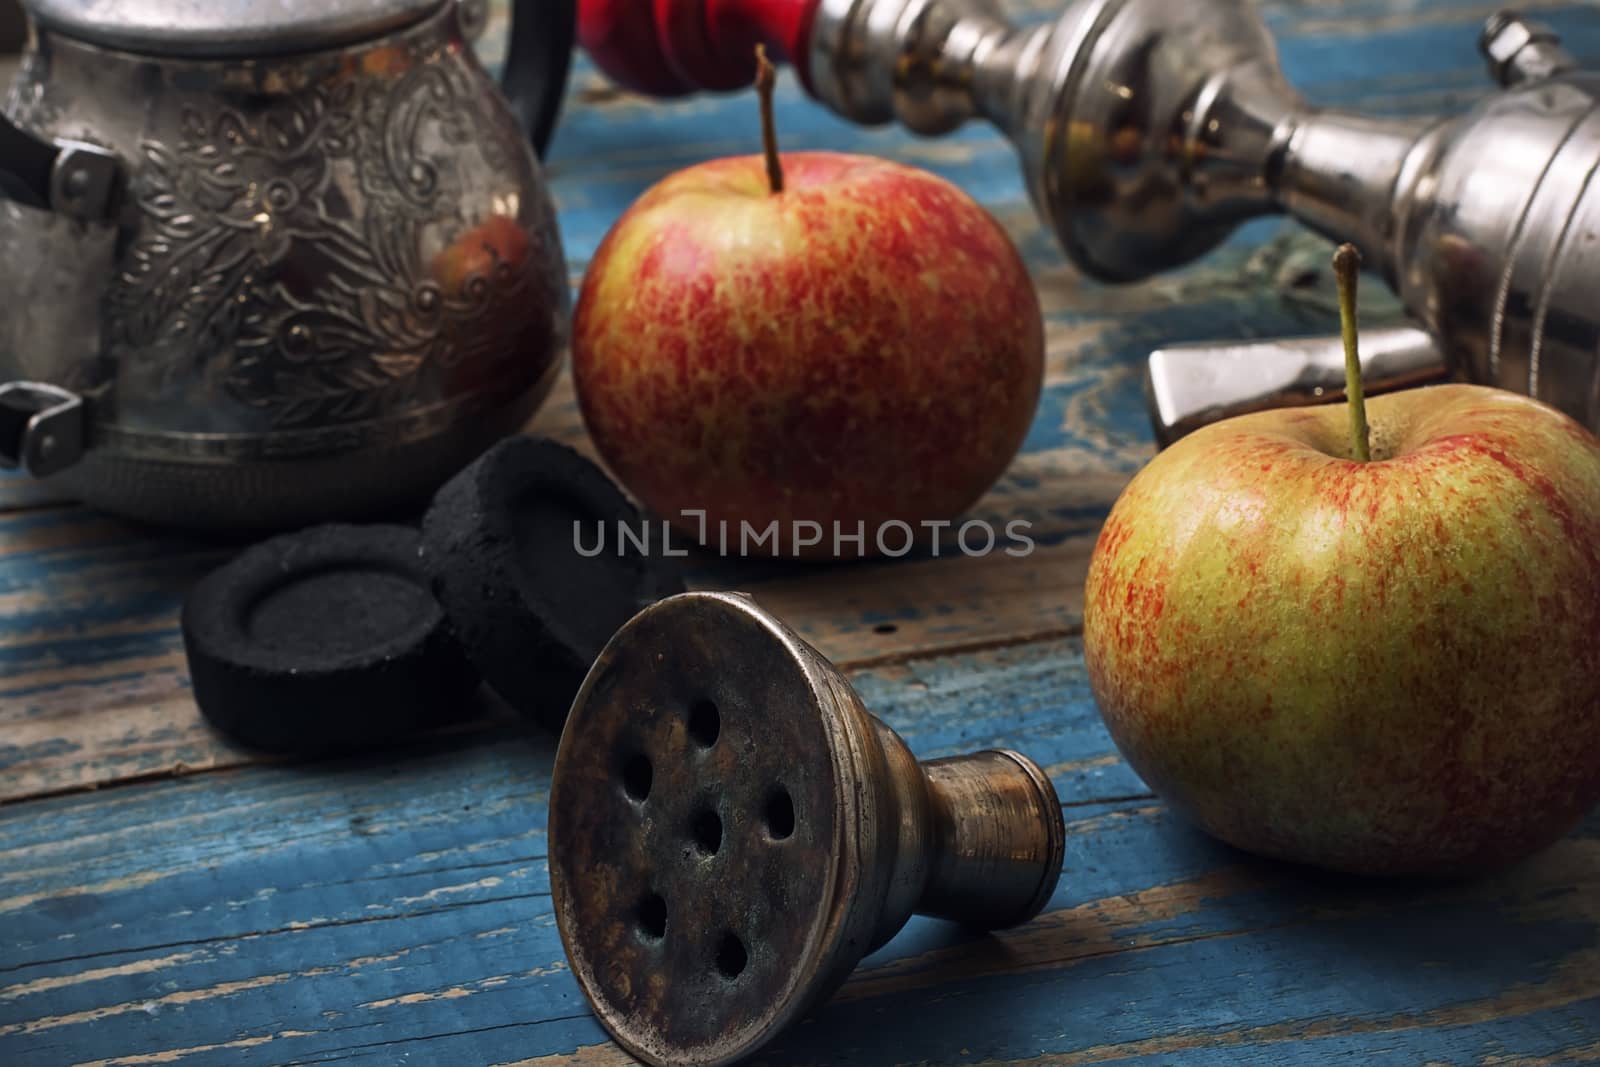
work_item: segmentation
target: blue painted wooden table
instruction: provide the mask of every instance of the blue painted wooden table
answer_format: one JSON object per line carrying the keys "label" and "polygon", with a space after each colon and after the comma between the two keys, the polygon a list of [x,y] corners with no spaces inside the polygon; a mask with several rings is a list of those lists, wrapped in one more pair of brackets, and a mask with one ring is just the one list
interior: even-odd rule
{"label": "blue painted wooden table", "polygon": [[[1119,758],[1093,709],[1080,652],[1081,585],[1093,536],[1121,485],[1152,452],[1138,387],[1138,361],[1154,345],[1182,339],[1324,331],[1334,327],[1324,245],[1287,223],[1257,223],[1196,267],[1132,289],[1094,286],[1065,264],[1029,210],[1009,147],[980,126],[938,142],[848,127],[807,102],[786,75],[778,108],[784,146],[883,153],[936,170],[965,185],[1005,223],[1028,258],[1049,319],[1048,386],[1023,455],[977,510],[985,518],[1029,518],[1040,548],[1030,557],[945,558],[806,570],[697,562],[696,585],[743,588],[793,622],[847,670],[868,703],[924,757],[1004,744],[1047,765],[1065,806],[1069,835],[1064,876],[1044,915],[1029,926],[987,937],[920,919],[864,964],[838,995],[760,1057],[770,1064],[1165,1063],[1553,1064],[1600,1060],[1600,817],[1532,861],[1497,877],[1454,885],[1378,884],[1330,878],[1253,859],[1205,839],[1169,812]],[[134,528],[10,479],[0,490],[0,1065],[369,1063],[594,1065],[626,1062],[591,1017],[566,967],[551,915],[544,831],[553,739],[488,712],[476,726],[364,759],[304,764],[262,762],[207,732],[191,702],[175,621],[182,593],[227,548]],[[1459,108],[1487,88],[1474,37],[1491,5],[1463,0],[1278,0],[1266,9],[1291,77],[1315,100],[1400,113]],[[738,95],[659,106],[620,94],[580,64],[550,167],[574,279],[611,221],[650,182],[680,165],[756,147],[754,103]],[[1568,5],[1549,16],[1578,55],[1600,60],[1600,11]],[[563,386],[532,425],[583,446],[571,388]],[[1369,286],[1368,322],[1394,311]]]}

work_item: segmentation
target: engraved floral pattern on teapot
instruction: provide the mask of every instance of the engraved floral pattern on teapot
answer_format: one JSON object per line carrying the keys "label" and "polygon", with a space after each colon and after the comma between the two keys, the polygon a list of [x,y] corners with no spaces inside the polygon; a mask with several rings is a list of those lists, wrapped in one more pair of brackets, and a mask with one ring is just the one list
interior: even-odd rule
{"label": "engraved floral pattern on teapot", "polygon": [[[110,349],[135,373],[163,377],[194,373],[187,360],[201,358],[238,401],[270,411],[274,425],[363,418],[412,401],[419,375],[448,372],[469,361],[479,374],[492,374],[539,314],[540,302],[526,299],[535,284],[526,236],[513,220],[498,215],[463,238],[483,252],[465,275],[451,273],[447,255],[423,256],[426,234],[455,222],[457,190],[446,162],[419,148],[419,129],[431,123],[442,145],[462,152],[470,143],[471,93],[458,76],[426,62],[394,76],[406,53],[389,48],[381,63],[363,62],[347,78],[289,96],[265,114],[250,118],[236,109],[184,110],[178,142],[143,141],[135,198],[145,224],[124,258],[108,299]],[[316,258],[324,275],[313,291],[280,278],[278,269],[291,252]],[[364,195],[358,211],[332,179],[336,171],[351,173]]]}

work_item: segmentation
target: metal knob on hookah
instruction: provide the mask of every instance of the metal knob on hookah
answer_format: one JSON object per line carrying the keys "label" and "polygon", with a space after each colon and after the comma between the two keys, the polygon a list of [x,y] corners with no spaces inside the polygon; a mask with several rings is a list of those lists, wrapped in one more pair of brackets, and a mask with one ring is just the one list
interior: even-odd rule
{"label": "metal knob on hookah", "polygon": [[1011,751],[986,751],[919,764],[895,733],[867,712],[849,684],[825,658],[777,619],[739,594],[689,593],[659,601],[622,627],[597,659],[574,703],[560,742],[550,799],[549,854],[554,911],[572,970],[599,1019],[630,1054],[655,1065],[720,1065],[747,1055],[838,987],[863,955],[886,942],[915,911],[994,929],[1035,917],[1055,890],[1063,856],[1064,826],[1057,794],[1036,763]]}

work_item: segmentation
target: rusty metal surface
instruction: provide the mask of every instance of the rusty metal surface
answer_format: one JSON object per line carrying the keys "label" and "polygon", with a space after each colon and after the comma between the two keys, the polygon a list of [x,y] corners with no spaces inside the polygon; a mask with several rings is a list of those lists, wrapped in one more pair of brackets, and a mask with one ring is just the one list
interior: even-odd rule
{"label": "rusty metal surface", "polygon": [[[564,736],[552,799],[552,876],[572,965],[606,1023],[628,1049],[641,1057],[715,1062],[762,1041],[805,997],[809,974],[826,951],[843,828],[835,799],[846,772],[835,762],[817,694],[790,650],[748,616],[706,627],[679,610],[651,613],[633,624],[622,647],[609,649],[579,699],[583,712]],[[768,824],[766,807],[779,794],[790,799],[789,832],[779,838]]]}
{"label": "rusty metal surface", "polygon": [[558,753],[551,795],[550,862],[555,913],[572,970],[602,1022],[629,1052],[650,1064],[704,1066],[734,1061],[754,1051],[838,985],[863,955],[892,936],[917,909],[982,926],[1011,925],[1036,915],[1057,883],[1065,834],[1056,793],[1036,764],[1014,753],[986,752],[920,766],[894,733],[871,716],[833,665],[775,618],[738,594],[690,593],[664,600],[640,613],[606,646],[574,703]]}

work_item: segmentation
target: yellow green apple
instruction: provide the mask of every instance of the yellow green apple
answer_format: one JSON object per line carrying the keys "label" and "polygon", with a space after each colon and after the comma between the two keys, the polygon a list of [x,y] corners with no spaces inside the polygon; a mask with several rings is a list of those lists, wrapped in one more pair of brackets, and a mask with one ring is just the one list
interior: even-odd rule
{"label": "yellow green apple", "polygon": [[1260,412],[1209,426],[1161,453],[1126,486],[1098,537],[1087,579],[1083,640],[1093,692],[1117,747],[1154,790],[1209,833],[1250,852],[1361,874],[1455,874],[1489,868],[1530,854],[1566,833],[1600,798],[1600,442],[1572,419],[1529,398],[1476,386],[1447,385],[1386,395],[1366,404],[1371,430],[1371,461],[1359,460],[1344,406]]}

